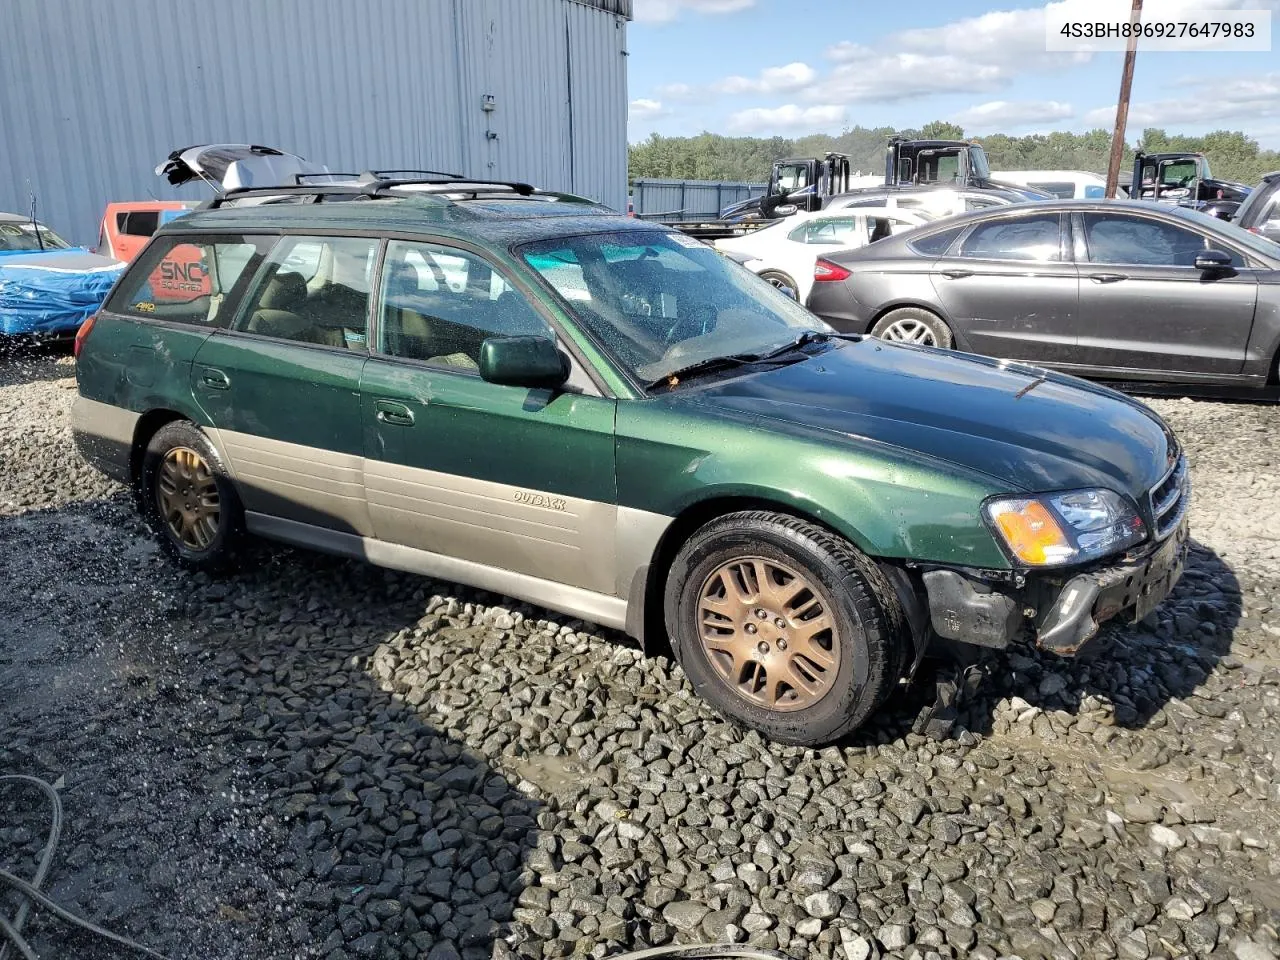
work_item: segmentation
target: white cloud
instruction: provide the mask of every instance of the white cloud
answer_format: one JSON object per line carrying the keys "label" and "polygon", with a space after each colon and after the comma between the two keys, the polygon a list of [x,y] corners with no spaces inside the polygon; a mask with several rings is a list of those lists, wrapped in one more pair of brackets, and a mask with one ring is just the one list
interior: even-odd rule
{"label": "white cloud", "polygon": [[[895,102],[938,93],[955,93],[959,87],[970,92],[990,91],[1005,86],[1010,76],[1006,69],[993,65],[974,64],[952,55],[933,56],[909,52],[875,54],[840,64],[826,77],[803,92],[804,99],[811,101],[839,100],[846,102]],[[958,84],[959,77],[963,77],[963,84]]]}
{"label": "white cloud", "polygon": [[756,0],[634,0],[634,19],[640,23],[666,23],[679,19],[684,12],[691,12],[705,14],[724,14],[737,12],[751,8],[755,5]]}
{"label": "white cloud", "polygon": [[695,87],[685,83],[672,83],[660,86],[656,90],[657,95],[667,100],[688,100],[693,99],[699,94]]}
{"label": "white cloud", "polygon": [[652,120],[666,115],[670,112],[665,110],[662,103],[657,100],[642,98],[630,101],[628,115],[629,121],[643,121]]}
{"label": "white cloud", "polygon": [[1045,53],[1045,6],[1001,11],[956,20],[937,27],[913,29],[890,34],[873,47],[845,40],[830,45],[824,56],[837,64],[830,76],[808,91],[806,99],[843,99],[851,101],[899,101],[940,93],[992,91],[1008,87],[1019,73],[1059,69],[1090,60],[1091,53]]}
{"label": "white cloud", "polygon": [[1014,101],[996,100],[972,106],[949,118],[954,122],[968,129],[979,131],[1007,130],[1032,125],[1049,124],[1074,117],[1074,110],[1070,104],[1058,101]]}
{"label": "white cloud", "polygon": [[[1128,129],[1131,134],[1145,127],[1200,125],[1243,119],[1251,120],[1280,117],[1280,72],[1231,78],[1210,78],[1190,79],[1179,85],[1188,91],[1183,97],[1151,101],[1136,101],[1131,104],[1128,117]],[[1086,112],[1083,122],[1092,127],[1110,127],[1115,121],[1115,104]]]}
{"label": "white cloud", "polygon": [[829,131],[841,126],[847,121],[847,110],[844,106],[827,104],[804,107],[788,104],[774,108],[752,108],[736,112],[729,117],[728,126],[731,131],[746,134],[770,134],[783,131],[794,132],[808,132]]}
{"label": "white cloud", "polygon": [[754,94],[768,95],[794,92],[809,86],[817,79],[817,72],[807,64],[800,62],[796,62],[783,66],[764,69],[756,78],[737,76],[726,77],[713,85],[713,91],[729,95]]}

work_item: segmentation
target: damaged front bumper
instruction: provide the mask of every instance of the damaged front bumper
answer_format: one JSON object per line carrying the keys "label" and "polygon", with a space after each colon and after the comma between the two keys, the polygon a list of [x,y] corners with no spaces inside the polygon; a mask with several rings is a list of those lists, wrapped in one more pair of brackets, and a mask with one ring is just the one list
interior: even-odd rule
{"label": "damaged front bumper", "polygon": [[1144,618],[1170,594],[1183,572],[1188,548],[1189,531],[1185,514],[1174,531],[1162,540],[1133,551],[1118,560],[1081,569],[1050,572],[1008,572],[943,569],[922,572],[933,629],[941,638],[1000,649],[1030,632],[1038,647],[1062,655],[1074,654],[1096,635],[1102,623],[1124,613],[1133,623]]}

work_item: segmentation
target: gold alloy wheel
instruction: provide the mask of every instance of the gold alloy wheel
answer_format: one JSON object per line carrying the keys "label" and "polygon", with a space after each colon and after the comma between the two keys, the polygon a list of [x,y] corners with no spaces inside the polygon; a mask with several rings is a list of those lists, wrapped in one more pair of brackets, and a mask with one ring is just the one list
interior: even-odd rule
{"label": "gold alloy wheel", "polygon": [[219,492],[214,478],[208,466],[198,452],[186,447],[175,447],[165,454],[161,463],[157,482],[156,497],[160,515],[172,537],[183,546],[194,551],[205,551],[213,541],[218,531],[220,512]]}
{"label": "gold alloy wheel", "polygon": [[827,604],[810,579],[783,564],[761,558],[739,558],[721,565],[705,579],[698,597],[698,630],[709,661],[718,674],[737,694],[752,703],[776,711],[795,711],[814,705],[828,693],[834,683],[840,660],[840,639]]}

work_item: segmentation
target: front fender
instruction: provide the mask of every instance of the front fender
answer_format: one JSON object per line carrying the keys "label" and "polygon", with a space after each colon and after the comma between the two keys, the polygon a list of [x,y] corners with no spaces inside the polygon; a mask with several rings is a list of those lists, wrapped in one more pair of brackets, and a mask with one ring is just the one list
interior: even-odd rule
{"label": "front fender", "polygon": [[776,504],[780,510],[808,516],[839,532],[870,557],[1007,569],[1008,563],[980,517],[980,503],[999,489],[990,479],[887,444],[769,420],[723,413],[710,418],[655,401],[619,405],[617,459],[619,500],[621,505],[673,517],[712,499],[740,499]]}

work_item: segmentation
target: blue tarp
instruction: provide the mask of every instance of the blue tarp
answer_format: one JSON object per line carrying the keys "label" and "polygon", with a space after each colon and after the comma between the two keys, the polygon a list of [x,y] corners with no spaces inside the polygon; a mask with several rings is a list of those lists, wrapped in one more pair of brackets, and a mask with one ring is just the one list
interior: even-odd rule
{"label": "blue tarp", "polygon": [[73,333],[87,317],[95,313],[126,266],[122,263],[92,254],[80,247],[35,253],[23,252],[0,254],[0,335]]}

